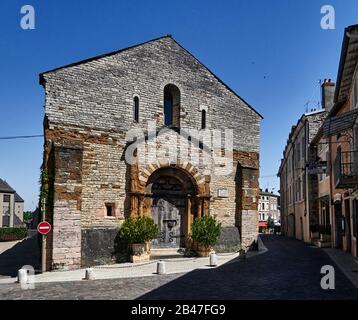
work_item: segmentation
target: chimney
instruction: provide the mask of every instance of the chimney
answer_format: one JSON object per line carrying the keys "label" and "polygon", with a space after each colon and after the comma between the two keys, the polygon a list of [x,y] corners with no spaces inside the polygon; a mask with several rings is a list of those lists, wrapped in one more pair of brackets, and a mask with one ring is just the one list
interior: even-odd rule
{"label": "chimney", "polygon": [[322,97],[322,102],[321,100],[322,108],[329,112],[332,109],[334,102],[335,83],[330,80],[332,79],[324,79],[324,81],[321,87]]}

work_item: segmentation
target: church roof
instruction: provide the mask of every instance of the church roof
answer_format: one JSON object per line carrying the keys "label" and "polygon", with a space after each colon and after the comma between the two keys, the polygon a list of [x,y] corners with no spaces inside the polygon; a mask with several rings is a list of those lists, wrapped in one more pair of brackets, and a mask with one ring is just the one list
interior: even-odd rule
{"label": "church roof", "polygon": [[192,54],[187,50],[172,37],[172,35],[166,35],[148,41],[131,46],[118,50],[99,55],[83,60],[52,69],[39,74],[39,78],[40,84],[44,84],[44,75],[48,73],[54,72],[58,70],[75,66],[95,60],[113,55],[141,46],[148,43],[157,41],[164,38],[170,38],[186,52],[191,56],[197,61],[207,70],[228,90],[241,100],[251,109],[263,120],[263,116],[258,112],[232,89],[214,73],[199,60]]}

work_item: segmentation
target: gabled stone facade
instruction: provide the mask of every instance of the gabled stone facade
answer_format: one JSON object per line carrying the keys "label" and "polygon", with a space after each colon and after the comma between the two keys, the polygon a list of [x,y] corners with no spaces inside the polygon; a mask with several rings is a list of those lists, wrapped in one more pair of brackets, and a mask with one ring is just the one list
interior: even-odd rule
{"label": "gabled stone facade", "polygon": [[[60,268],[76,268],[82,266],[126,260],[125,245],[118,241],[118,228],[126,217],[138,215],[151,215],[153,211],[153,196],[152,183],[158,185],[160,178],[159,172],[177,182],[176,188],[189,188],[191,193],[186,197],[180,196],[184,204],[181,215],[183,221],[179,236],[185,238],[185,245],[189,246],[190,225],[195,217],[206,214],[216,216],[224,228],[216,250],[228,251],[251,245],[257,238],[257,218],[260,126],[261,116],[171,37],[167,36],[146,43],[43,73],[39,76],[46,95],[44,161],[43,168],[49,177],[45,187],[50,191],[46,219],[53,223],[53,232],[47,242],[47,269]],[[233,129],[232,172],[226,175],[215,174],[212,168],[202,161],[197,165],[187,161],[171,161],[165,151],[154,161],[145,164],[135,163],[129,164],[125,159],[126,151],[131,144],[125,136],[135,128],[146,131],[150,123],[161,129],[165,122],[165,101],[164,92],[169,84],[177,89],[180,95],[177,109],[173,109],[173,115],[177,120],[175,127],[201,130],[203,110],[205,110],[205,131]],[[205,147],[189,141],[190,152],[198,152],[200,160],[204,157]],[[133,102],[136,97],[139,101],[139,120],[135,120]],[[170,143],[154,141],[158,148],[170,148]],[[172,130],[177,142],[183,137],[178,131]],[[150,143],[150,139],[145,136],[145,141]],[[156,174],[158,181],[152,180]],[[209,153],[216,148],[209,149]]]}

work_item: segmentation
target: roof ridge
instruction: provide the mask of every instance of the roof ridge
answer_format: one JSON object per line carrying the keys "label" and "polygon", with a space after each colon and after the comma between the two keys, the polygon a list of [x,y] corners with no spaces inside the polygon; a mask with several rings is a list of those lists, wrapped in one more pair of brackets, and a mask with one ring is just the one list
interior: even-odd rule
{"label": "roof ridge", "polygon": [[133,48],[138,47],[151,42],[157,41],[164,38],[170,38],[174,40],[173,36],[171,34],[167,34],[162,36],[133,45],[105,53],[94,56],[71,63],[60,66],[43,72],[39,74],[39,81],[41,85],[43,80],[43,75],[62,69],[78,65],[84,63],[116,54]]}

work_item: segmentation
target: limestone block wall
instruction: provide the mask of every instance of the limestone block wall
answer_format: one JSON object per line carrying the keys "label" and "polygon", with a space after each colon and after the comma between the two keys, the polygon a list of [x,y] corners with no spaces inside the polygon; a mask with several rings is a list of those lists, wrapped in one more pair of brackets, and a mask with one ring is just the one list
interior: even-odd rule
{"label": "limestone block wall", "polygon": [[52,269],[74,269],[80,267],[81,263],[81,211],[77,210],[75,201],[63,201],[57,200],[54,205],[53,228]]}
{"label": "limestone block wall", "polygon": [[79,141],[71,141],[68,140],[54,143],[54,167],[57,169],[54,171],[53,204],[53,208],[51,208],[52,215],[48,217],[53,229],[51,234],[47,241],[48,250],[47,255],[48,263],[51,264],[48,268],[55,269],[72,269],[80,267],[81,251],[81,205],[82,183],[82,154],[83,156],[82,143]]}
{"label": "limestone block wall", "polygon": [[[101,227],[119,227],[120,220],[124,220],[126,199],[127,195],[126,190],[126,177],[128,175],[126,162],[122,160],[123,146],[116,144],[102,144],[85,142],[84,147],[83,173],[82,184],[83,182],[82,196],[82,228]],[[114,211],[112,216],[107,216],[106,208],[106,204],[114,204]]]}
{"label": "limestone block wall", "polygon": [[[207,129],[214,129],[230,128],[234,130],[234,149],[250,152],[259,152],[260,123],[261,117],[242,99],[235,94],[220,80],[188,52],[170,37],[164,37],[132,48],[89,60],[84,63],[76,64],[41,74],[40,79],[45,89],[46,99],[46,115],[50,123],[101,129],[108,132],[126,132],[131,128],[137,127],[142,128],[146,127],[149,121],[156,121],[158,126],[164,125],[163,101],[164,97],[163,91],[165,86],[170,83],[178,87],[180,91],[180,121],[181,127],[201,129],[201,108],[207,108]],[[139,123],[133,122],[133,96],[139,96]]]}

